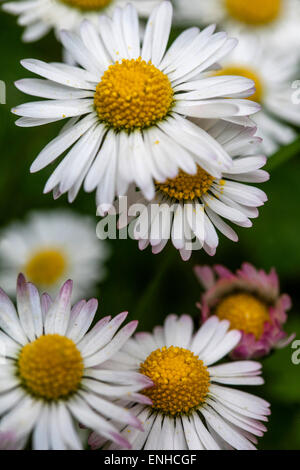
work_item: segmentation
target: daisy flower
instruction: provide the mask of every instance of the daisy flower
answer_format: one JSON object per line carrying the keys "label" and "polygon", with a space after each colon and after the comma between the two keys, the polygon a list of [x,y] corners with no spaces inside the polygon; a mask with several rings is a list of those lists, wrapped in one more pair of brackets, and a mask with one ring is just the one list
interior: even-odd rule
{"label": "daisy flower", "polygon": [[215,177],[232,166],[231,158],[220,143],[210,135],[199,125],[190,123],[189,117],[222,119],[227,121],[250,122],[248,116],[260,109],[258,104],[243,98],[254,93],[254,82],[244,77],[203,77],[203,73],[215,66],[216,62],[228,54],[236,44],[236,40],[227,37],[226,33],[214,33],[214,25],[201,31],[197,28],[188,29],[179,36],[166,52],[172,18],[172,5],[168,2],[162,2],[153,11],[147,24],[142,47],[140,47],[137,12],[131,4],[122,9],[115,9],[113,19],[101,15],[99,33],[88,20],[81,24],[80,35],[66,31],[61,34],[62,43],[82,68],[63,64],[49,64],[33,59],[21,61],[24,67],[48,80],[26,79],[17,82],[17,87],[26,93],[50,99],[19,105],[11,111],[22,117],[16,122],[20,126],[35,126],[70,118],[60,134],[43,149],[31,167],[31,172],[39,171],[68,151],[51,176],[44,189],[46,193],[53,190],[55,197],[67,192],[70,202],[74,200],[83,182],[85,190],[89,192],[96,189],[97,204],[113,202],[115,195],[125,195],[130,183],[134,182],[149,200],[155,195],[154,179],[161,182],[170,177],[175,177],[179,169],[189,173],[197,173],[197,163],[208,168]]}
{"label": "daisy flower", "polygon": [[[201,125],[224,149],[231,156],[233,163],[231,169],[215,178],[208,165],[198,165],[196,175],[190,175],[181,170],[175,178],[170,178],[162,183],[156,182],[155,186],[156,192],[155,197],[149,202],[138,192],[133,189],[129,191],[128,216],[132,214],[133,210],[138,213],[137,217],[120,217],[117,225],[121,228],[130,222],[130,232],[133,238],[139,240],[139,248],[144,249],[150,244],[154,254],[161,252],[170,238],[175,248],[179,250],[183,260],[188,260],[194,250],[203,248],[211,256],[215,254],[219,242],[216,228],[227,237],[235,242],[239,238],[234,231],[222,218],[226,219],[242,227],[250,227],[253,223],[249,220],[258,216],[258,207],[264,204],[267,198],[264,192],[257,188],[244,183],[260,182],[268,180],[268,173],[259,169],[265,164],[266,158],[261,155],[257,154],[257,147],[260,143],[261,139],[255,136],[255,128],[244,127],[222,121],[202,120]],[[192,133],[194,128],[192,123],[185,121],[186,130]]]}
{"label": "daisy flower", "polygon": [[31,213],[25,222],[15,222],[2,231],[0,246],[1,271],[0,278],[0,284],[11,296],[15,291],[15,280],[19,272],[24,272],[28,280],[32,282],[42,291],[47,291],[50,295],[55,294],[63,282],[68,278],[72,278],[76,286],[73,292],[74,299],[78,299],[90,292],[97,282],[105,276],[104,262],[109,252],[106,242],[100,241],[96,238],[95,226],[92,218],[80,215],[68,210],[57,210],[53,211],[37,212]]}
{"label": "daisy flower", "polygon": [[[260,421],[268,421],[266,416],[270,414],[269,405],[266,401],[251,394],[234,389],[226,385],[258,385],[263,383],[260,363],[252,361],[243,361],[214,365],[229,353],[240,341],[241,333],[234,330],[228,332],[229,324],[227,320],[219,321],[217,317],[212,317],[193,335],[193,322],[191,316],[185,315],[178,317],[170,314],[166,319],[163,327],[155,327],[152,333],[138,333],[127,342],[126,346],[107,363],[108,367],[121,367],[126,371],[141,372],[154,382],[154,386],[144,391],[145,395],[152,400],[152,405],[132,404],[131,410],[144,424],[144,433],[138,432],[130,426],[124,426],[121,433],[129,439],[133,449],[156,450],[179,450],[226,449],[230,448],[248,450],[253,449],[257,441],[256,436],[262,436],[266,428]],[[104,440],[93,431],[89,439],[90,445],[94,448],[104,445]],[[113,443],[107,448],[116,449],[117,445]]]}
{"label": "daisy flower", "polygon": [[[100,13],[103,14],[111,15],[115,7],[119,6],[123,7],[127,4],[127,0],[21,0],[4,3],[2,8],[7,12],[18,16],[18,24],[26,28],[21,38],[26,42],[31,42],[39,40],[53,28],[58,38],[60,29],[77,30],[82,20],[87,19],[96,24]],[[162,0],[130,0],[141,17],[145,17],[149,16],[153,8]]]}
{"label": "daisy flower", "polygon": [[270,50],[266,45],[261,45],[259,41],[249,35],[240,35],[238,46],[234,50],[229,59],[225,59],[222,63],[223,69],[216,74],[220,75],[240,75],[253,80],[256,86],[256,93],[250,98],[261,104],[262,110],[253,117],[258,127],[258,134],[263,138],[262,145],[262,149],[265,154],[270,155],[274,153],[281,145],[287,145],[297,138],[297,133],[289,126],[282,123],[281,121],[285,121],[296,126],[300,127],[300,105],[293,102],[292,95],[295,91],[292,85],[297,76],[299,68],[299,58],[296,54],[290,53],[288,48],[284,50],[276,48]]}
{"label": "daisy flower", "polygon": [[120,423],[129,424],[140,430],[142,425],[132,412],[114,403],[114,399],[131,396],[139,402],[145,403],[145,397],[137,392],[152,384],[150,379],[134,371],[112,370],[102,367],[102,363],[106,361],[122,347],[137,327],[137,321],[130,322],[117,332],[126,317],[126,311],[113,318],[105,316],[88,332],[97,308],[97,299],[79,301],[71,310],[72,281],[67,281],[62,287],[56,299],[52,301],[49,295],[44,293],[41,299],[35,286],[26,282],[24,276],[20,273],[17,284],[17,311],[4,291],[0,289],[0,339],[5,347],[5,360],[0,369],[0,436],[12,432],[17,442],[25,442],[31,435],[33,449],[40,450],[54,449],[61,450],[83,448],[76,427],[80,423],[124,447],[130,447],[127,439],[120,435],[118,429],[109,421],[113,419]]}
{"label": "daisy flower", "polygon": [[283,325],[287,319],[287,311],[291,306],[290,297],[286,294],[280,294],[279,280],[276,272],[273,268],[269,274],[262,270],[256,270],[250,263],[244,263],[240,269],[233,273],[223,266],[217,265],[212,268],[208,266],[196,266],[195,271],[196,275],[206,292],[202,295],[200,305],[202,320],[206,321],[212,315],[216,315],[220,320],[227,319],[230,323],[230,328],[238,329],[242,334],[241,340],[230,355],[235,359],[242,359],[265,356],[274,348],[282,348],[291,342],[295,335],[287,336],[283,329]]}
{"label": "daisy flower", "polygon": [[[221,25],[221,27],[233,34],[238,35],[242,32],[247,32],[255,36],[260,37],[263,42],[267,42],[271,45],[279,47],[288,45],[294,48],[296,53],[295,47],[300,45],[300,37],[298,20],[300,13],[300,4],[298,0],[253,0],[249,1],[241,0],[191,0],[186,2],[187,6],[186,11],[182,7],[181,16],[191,20],[195,23],[197,17],[201,23],[208,23],[215,22]],[[176,0],[180,3],[184,0]]]}

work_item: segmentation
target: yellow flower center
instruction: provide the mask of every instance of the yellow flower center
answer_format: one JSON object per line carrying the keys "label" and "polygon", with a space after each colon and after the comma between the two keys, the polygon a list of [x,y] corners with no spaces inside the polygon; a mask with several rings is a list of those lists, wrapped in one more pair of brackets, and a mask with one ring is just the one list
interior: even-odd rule
{"label": "yellow flower center", "polygon": [[172,179],[168,179],[163,183],[156,183],[156,189],[163,192],[170,197],[179,200],[192,200],[205,194],[210,188],[214,180],[215,179],[199,166],[198,166],[196,175],[190,175],[181,170],[176,177]]}
{"label": "yellow flower center", "polygon": [[103,122],[117,130],[125,129],[130,131],[137,128],[142,129],[153,125],[166,117],[172,106],[173,100],[173,90],[168,77],[149,62],[148,63],[140,58],[131,60],[125,59],[110,66],[104,73],[96,88],[94,99],[94,103],[99,119]]}
{"label": "yellow flower center", "polygon": [[247,67],[242,66],[232,65],[225,68],[214,74],[218,76],[223,75],[235,75],[244,77],[253,80],[255,84],[256,90],[254,94],[247,98],[247,99],[261,103],[264,93],[264,88],[262,80],[256,72],[251,69]]}
{"label": "yellow flower center", "polygon": [[50,286],[56,283],[63,274],[66,268],[66,259],[62,252],[56,249],[45,249],[37,252],[28,260],[24,268],[24,272],[26,276],[30,281],[39,286]]}
{"label": "yellow flower center", "polygon": [[140,367],[140,372],[148,377],[154,382],[154,386],[143,391],[143,393],[151,399],[153,403],[153,408],[163,413],[174,416],[180,414],[186,414],[203,403],[209,390],[210,379],[208,371],[201,360],[190,351],[179,347],[172,346],[168,348],[164,347],[156,350],[151,353]]}
{"label": "yellow flower center", "polygon": [[40,337],[33,342],[24,346],[21,351],[18,362],[18,372],[23,385],[29,392],[35,396],[48,400],[55,400],[66,397],[78,390],[83,374],[83,362],[81,354],[72,340],[66,337],[55,334],[49,334]]}
{"label": "yellow flower center", "polygon": [[225,319],[229,320],[231,329],[238,329],[248,334],[252,332],[257,340],[262,336],[264,328],[264,324],[270,320],[268,309],[266,304],[252,295],[247,293],[236,293],[226,297],[220,302],[216,308],[216,314],[221,320]]}
{"label": "yellow flower center", "polygon": [[96,11],[104,9],[113,1],[111,0],[61,0],[61,1],[69,6],[80,9],[80,10],[89,11]]}
{"label": "yellow flower center", "polygon": [[225,0],[225,6],[230,16],[239,21],[247,24],[248,25],[259,26],[263,25],[268,24],[274,21],[279,17],[282,7],[282,0]]}

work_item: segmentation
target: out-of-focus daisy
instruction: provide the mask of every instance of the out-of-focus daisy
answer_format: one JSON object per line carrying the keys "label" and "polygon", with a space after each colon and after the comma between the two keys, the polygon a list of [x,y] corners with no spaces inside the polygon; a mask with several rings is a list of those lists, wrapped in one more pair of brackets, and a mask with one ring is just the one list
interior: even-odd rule
{"label": "out-of-focus daisy", "polygon": [[230,323],[230,328],[241,330],[242,336],[240,342],[230,355],[235,359],[244,358],[261,357],[266,355],[274,348],[280,348],[286,346],[295,337],[292,334],[289,338],[282,328],[287,319],[286,311],[291,307],[290,297],[286,294],[280,295],[279,280],[276,272],[273,268],[268,275],[264,270],[256,270],[250,263],[244,263],[240,269],[233,273],[223,266],[218,265],[213,268],[206,266],[197,266],[195,270],[197,277],[206,290],[202,296],[200,305],[202,320],[206,321],[210,315],[216,315],[221,319],[227,319]]}
{"label": "out-of-focus daisy", "polygon": [[24,272],[28,280],[32,282],[42,291],[47,291],[50,295],[56,293],[59,287],[67,278],[72,278],[75,284],[73,295],[76,300],[91,292],[93,286],[103,278],[105,271],[103,264],[108,255],[108,247],[106,243],[97,239],[95,228],[92,218],[80,215],[68,210],[57,210],[55,211],[37,212],[30,214],[27,221],[12,223],[9,227],[2,231],[0,246],[1,272],[0,277],[0,285],[10,294],[15,293],[15,280],[19,272]]}
{"label": "out-of-focus daisy", "polygon": [[[23,41],[30,42],[38,40],[45,35],[53,28],[58,38],[60,29],[76,30],[85,18],[96,24],[100,13],[111,15],[115,7],[120,6],[124,6],[128,3],[127,0],[20,0],[18,1],[11,1],[4,3],[3,8],[5,11],[18,16],[18,25],[26,27],[22,37]],[[141,17],[147,17],[151,12],[156,4],[162,0],[130,0]]]}
{"label": "out-of-focus daisy", "polygon": [[12,109],[14,113],[23,117],[16,122],[21,126],[34,126],[71,118],[60,134],[43,149],[31,167],[31,172],[39,171],[68,150],[67,154],[56,168],[45,186],[45,193],[53,190],[56,197],[67,192],[71,202],[75,198],[83,182],[86,192],[96,190],[97,204],[112,202],[116,194],[124,195],[133,181],[150,201],[155,193],[154,180],[162,182],[177,175],[179,169],[191,174],[197,172],[197,164],[208,169],[211,174],[218,178],[222,172],[230,169],[232,161],[222,145],[199,125],[188,121],[188,117],[222,119],[230,121],[249,122],[247,116],[260,110],[259,105],[244,98],[252,94],[254,90],[254,81],[241,77],[203,77],[202,73],[207,71],[231,51],[237,40],[229,38],[226,33],[214,33],[214,25],[200,32],[198,28],[188,29],[179,36],[166,52],[172,18],[172,5],[168,2],[162,2],[152,13],[147,24],[142,47],[140,47],[137,12],[131,4],[122,9],[115,9],[113,19],[104,16],[100,17],[99,33],[89,21],[83,21],[79,35],[65,31],[61,35],[62,43],[82,68],[61,64],[49,64],[33,59],[21,61],[24,67],[48,80],[30,79],[18,81],[16,86],[25,93],[50,99],[46,101],[30,102]]}
{"label": "out-of-focus daisy", "polygon": [[[239,35],[243,31],[259,37],[265,42],[267,41],[270,45],[281,47],[283,45],[293,47],[296,54],[300,43],[299,21],[300,11],[300,4],[298,0],[253,0],[249,1],[243,0],[190,0],[186,2],[187,8],[181,10],[180,17],[192,20],[194,25],[197,17],[200,24],[207,23],[216,22],[231,33]],[[177,0],[180,4],[184,0]]]}
{"label": "out-of-focus daisy", "polygon": [[[193,323],[190,316],[184,315],[180,317],[168,315],[163,327],[155,327],[152,333],[139,333],[127,342],[126,346],[107,363],[107,367],[121,367],[125,370],[140,372],[152,379],[155,385],[144,391],[145,395],[153,401],[152,405],[133,404],[131,409],[144,424],[144,433],[138,432],[129,426],[123,426],[122,435],[128,437],[133,449],[160,450],[243,449],[253,449],[257,441],[256,436],[262,436],[266,428],[260,421],[267,421],[266,416],[270,414],[269,405],[266,401],[253,395],[223,385],[262,385],[261,364],[251,361],[243,361],[214,365],[231,351],[240,341],[241,333],[234,330],[228,332],[229,322],[225,320],[219,321],[216,316],[211,318],[193,335]],[[104,445],[104,439],[92,433],[89,439],[90,445],[95,448]],[[118,448],[112,442],[108,449]]]}
{"label": "out-of-focus daisy", "polygon": [[137,327],[137,321],[130,322],[117,332],[126,317],[126,311],[113,318],[104,317],[88,332],[97,310],[97,299],[79,301],[71,310],[72,281],[66,281],[54,303],[47,293],[40,297],[35,286],[26,282],[24,276],[20,274],[17,285],[17,311],[4,291],[0,290],[0,339],[5,347],[5,362],[0,369],[0,433],[13,433],[17,441],[25,441],[31,434],[33,449],[81,449],[82,445],[76,430],[79,422],[83,425],[94,430],[123,447],[130,447],[127,440],[109,420],[133,425],[133,427],[141,430],[141,424],[132,412],[114,403],[115,399],[131,396],[137,401],[144,403],[146,398],[137,391],[152,384],[151,380],[134,371],[112,370],[102,367],[102,363],[106,361],[122,347]]}
{"label": "out-of-focus daisy", "polygon": [[258,134],[263,138],[262,145],[262,149],[267,155],[271,155],[277,150],[279,146],[288,144],[296,138],[297,134],[292,128],[282,123],[281,121],[286,121],[293,125],[300,126],[300,107],[298,103],[293,102],[293,94],[295,91],[292,85],[297,76],[299,68],[299,55],[290,52],[288,48],[282,49],[271,49],[267,46],[261,45],[257,39],[253,38],[249,35],[240,35],[238,45],[230,56],[230,59],[225,59],[222,64],[223,68],[218,74],[231,75],[240,75],[252,79],[256,85],[256,92],[251,98],[261,104],[262,110],[253,117],[258,127]]}
{"label": "out-of-focus daisy", "polygon": [[[133,190],[129,192],[128,215],[132,213],[134,204],[141,204],[137,217],[132,222],[132,218],[119,218],[119,225],[120,229],[130,221],[133,237],[138,240],[140,249],[145,249],[150,243],[153,253],[160,253],[171,238],[174,247],[180,251],[181,257],[185,260],[190,258],[192,251],[203,248],[210,255],[214,255],[218,244],[218,237],[215,227],[227,237],[234,241],[238,241],[238,236],[228,224],[223,221],[222,217],[242,227],[249,227],[253,225],[250,219],[258,216],[258,207],[264,204],[267,198],[264,192],[257,188],[244,183],[260,182],[268,180],[268,173],[259,169],[265,164],[266,158],[257,154],[257,146],[260,142],[259,138],[255,136],[255,128],[248,128],[221,121],[202,121],[201,126],[222,145],[225,151],[232,157],[233,165],[230,170],[219,177],[215,178],[207,165],[198,165],[196,175],[189,175],[181,170],[175,178],[170,178],[161,184],[157,182],[155,186],[156,192],[154,199],[150,202],[146,201],[140,193]],[[186,120],[185,124],[187,131],[193,132],[193,124]]]}

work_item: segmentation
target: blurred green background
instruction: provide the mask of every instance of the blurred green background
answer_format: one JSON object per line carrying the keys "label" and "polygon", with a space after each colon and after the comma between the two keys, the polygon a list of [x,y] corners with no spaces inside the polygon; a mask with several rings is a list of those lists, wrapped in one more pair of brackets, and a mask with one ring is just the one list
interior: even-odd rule
{"label": "blurred green background", "polygon": [[[246,260],[267,271],[273,266],[277,268],[281,281],[282,292],[290,293],[294,304],[286,327],[289,332],[295,331],[300,340],[300,298],[299,285],[300,263],[300,219],[299,215],[300,197],[299,185],[300,167],[300,140],[271,157],[268,164],[271,180],[260,187],[268,193],[269,201],[261,210],[259,219],[254,220],[254,227],[250,229],[237,229],[240,237],[239,243],[235,244],[220,236],[220,244],[215,257],[211,258],[203,252],[195,252],[189,262],[184,263],[177,252],[170,245],[160,255],[152,255],[150,249],[140,253],[136,241],[122,240],[109,241],[113,253],[107,264],[108,276],[93,295],[101,300],[98,314],[115,314],[129,309],[131,319],[139,317],[141,329],[150,329],[156,324],[161,324],[168,313],[190,313],[198,322],[198,312],[195,304],[200,295],[200,287],[193,274],[193,265],[221,263],[235,270]],[[0,106],[0,134],[1,156],[0,185],[0,229],[12,220],[24,218],[29,210],[64,207],[68,204],[65,196],[54,202],[51,194],[43,195],[43,186],[57,163],[36,174],[29,174],[30,164],[42,148],[56,135],[62,124],[51,124],[35,128],[19,128],[14,125],[15,117],[9,112],[13,106],[32,99],[24,95],[14,87],[13,82],[18,79],[27,77],[31,75],[19,65],[22,58],[35,58],[47,61],[61,60],[61,48],[52,34],[35,44],[23,44],[20,39],[21,31],[13,17],[0,12],[1,78],[7,85],[7,104]],[[264,361],[264,373],[266,385],[252,390],[272,403],[272,413],[265,437],[259,441],[259,449],[300,449],[300,365],[293,365],[291,361],[292,348],[288,347],[284,350],[278,351]],[[93,216],[97,224],[94,195],[81,192],[71,207],[76,211]]]}

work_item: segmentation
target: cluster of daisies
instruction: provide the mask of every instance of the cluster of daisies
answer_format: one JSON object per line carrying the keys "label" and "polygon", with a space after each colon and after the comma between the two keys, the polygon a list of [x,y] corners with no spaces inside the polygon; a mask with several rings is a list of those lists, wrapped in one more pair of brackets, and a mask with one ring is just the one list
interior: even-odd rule
{"label": "cluster of daisies", "polygon": [[[300,9],[299,1],[287,0],[242,2],[238,0],[176,0],[172,1],[136,0],[130,5],[122,0],[21,0],[4,4],[3,9],[19,15],[19,23],[25,26],[24,40],[37,40],[53,27],[63,47],[64,62],[47,63],[36,59],[21,60],[23,67],[42,78],[28,78],[17,81],[15,86],[23,92],[44,99],[19,105],[12,110],[19,118],[15,124],[24,127],[38,126],[67,119],[59,134],[43,148],[32,164],[31,171],[36,172],[57,161],[57,166],[46,183],[44,193],[53,192],[54,199],[66,193],[70,202],[74,201],[81,187],[88,192],[95,191],[98,213],[104,215],[124,196],[133,204],[144,206],[133,218],[133,235],[142,250],[150,245],[153,253],[159,253],[170,240],[185,261],[189,258],[194,250],[204,249],[209,255],[214,255],[219,242],[218,231],[235,242],[239,238],[229,223],[248,228],[267,198],[263,191],[252,184],[265,182],[269,176],[262,168],[267,158],[282,144],[287,144],[295,138],[295,129],[280,121],[285,120],[295,126],[300,125],[300,109],[293,101],[292,83],[298,68],[300,55],[296,53],[299,31],[295,20]],[[187,28],[168,46],[173,15],[175,23],[218,23],[226,32],[217,30],[215,24]],[[289,51],[279,46],[284,42]],[[284,40],[287,32],[291,40]]]}
{"label": "cluster of daisies", "polygon": [[[129,224],[141,250],[150,245],[153,253],[160,253],[170,240],[185,261],[198,248],[213,256],[219,243],[218,231],[235,242],[239,237],[229,223],[248,228],[268,197],[253,184],[265,182],[269,176],[262,168],[278,146],[292,141],[300,121],[300,109],[292,101],[292,85],[299,63],[299,29],[296,21],[300,8],[298,0],[272,0],[244,2],[239,0],[133,0],[130,4],[123,0],[20,0],[3,4],[5,10],[17,15],[20,26],[25,26],[24,41],[36,41],[53,29],[62,46],[63,62],[48,63],[37,59],[21,60],[23,67],[41,78],[27,78],[15,82],[18,90],[41,99],[13,107],[17,126],[32,127],[67,120],[57,137],[45,146],[31,165],[34,173],[57,161],[57,165],[44,187],[44,193],[52,192],[55,199],[65,194],[72,203],[83,185],[85,192],[96,192],[97,213],[105,215],[125,196],[130,201],[127,221],[119,217],[118,228]],[[291,299],[280,294],[277,272],[264,273],[245,263],[235,274],[222,266],[198,266],[195,272],[205,290],[199,304],[202,325],[197,327],[189,315],[169,315],[162,326],[156,326],[151,333],[135,333],[137,321],[125,323],[127,312],[95,321],[97,299],[79,300],[103,278],[109,251],[105,242],[97,240],[92,220],[66,211],[31,215],[26,223],[15,223],[1,235],[0,316],[0,449],[21,449],[30,445],[35,449],[85,449],[83,427],[88,431],[88,445],[94,449],[254,449],[258,438],[264,434],[270,409],[268,401],[233,387],[262,384],[261,363],[256,361],[293,340],[283,329]],[[187,26],[168,47],[172,22]],[[5,292],[14,295],[17,276],[16,307]],[[129,211],[133,204],[141,208],[137,214]],[[216,365],[229,354],[229,361]]]}
{"label": "cluster of daisies", "polygon": [[[30,441],[34,450],[57,450],[83,449],[86,444],[80,428],[88,429],[88,444],[92,449],[177,450],[255,449],[256,439],[264,434],[271,406],[265,400],[234,387],[262,384],[261,363],[253,360],[267,355],[272,349],[284,347],[293,339],[282,330],[291,301],[287,295],[280,295],[278,278],[274,269],[268,274],[246,263],[235,274],[222,266],[196,266],[195,271],[205,290],[201,298],[202,326],[195,330],[192,318],[188,315],[168,315],[162,326],[156,326],[152,332],[135,332],[138,322],[134,321],[124,324],[128,312],[123,312],[113,318],[107,315],[93,324],[98,304],[96,299],[80,300],[72,306],[72,281],[65,282],[55,298],[46,293],[41,296],[36,286],[21,274],[17,278],[16,308],[4,290],[0,289],[0,414],[0,449],[23,449]],[[229,354],[232,361],[218,363]]]}

